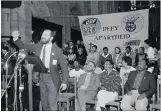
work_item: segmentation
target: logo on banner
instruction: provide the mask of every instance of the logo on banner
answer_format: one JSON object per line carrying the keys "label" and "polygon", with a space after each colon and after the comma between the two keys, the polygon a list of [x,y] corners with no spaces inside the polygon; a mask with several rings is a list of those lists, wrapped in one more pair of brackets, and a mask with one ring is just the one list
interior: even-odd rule
{"label": "logo on banner", "polygon": [[99,20],[96,18],[89,18],[85,19],[82,23],[81,28],[83,30],[81,30],[84,36],[92,36],[96,35],[101,28],[101,24]]}
{"label": "logo on banner", "polygon": [[140,31],[141,31],[142,27],[143,29],[144,22],[143,18],[140,14],[135,12],[132,12],[128,14],[123,18],[122,22],[122,26],[123,30],[129,33],[136,33]]}

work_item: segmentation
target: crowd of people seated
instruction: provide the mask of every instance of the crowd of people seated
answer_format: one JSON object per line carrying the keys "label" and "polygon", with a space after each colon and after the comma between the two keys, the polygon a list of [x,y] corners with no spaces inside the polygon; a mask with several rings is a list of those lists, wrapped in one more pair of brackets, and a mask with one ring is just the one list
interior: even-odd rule
{"label": "crowd of people seated", "polygon": [[[77,99],[78,99],[77,103],[76,110],[86,110],[86,103],[93,99],[97,99],[97,104],[96,102],[95,110],[108,110],[105,105],[109,102],[113,101],[117,99],[119,95],[123,96],[121,103],[121,110],[146,110],[149,105],[149,102],[154,94],[155,94],[157,90],[156,85],[156,80],[160,74],[160,52],[158,47],[154,46],[150,46],[149,40],[145,40],[145,47],[142,46],[135,50],[130,47],[126,45],[125,52],[118,46],[114,48],[114,51],[111,55],[108,51],[108,47],[105,47],[102,49],[103,53],[97,52],[97,46],[93,45],[89,53],[84,47],[82,43],[81,45],[79,39],[76,44],[74,48],[72,40],[68,43],[65,43],[63,51],[66,58],[70,67],[69,72],[69,77],[77,77]],[[121,87],[122,83],[124,86],[124,94],[121,93],[122,89]],[[82,56],[79,55],[82,54]],[[68,48],[68,53],[67,51]],[[88,52],[88,56],[87,53]]]}
{"label": "crowd of people seated", "polygon": [[[158,47],[151,45],[149,41],[145,41],[146,44],[145,47],[141,47],[137,50],[132,49],[130,46],[126,46],[125,52],[118,46],[114,48],[114,51],[111,55],[108,51],[108,47],[105,47],[102,49],[103,53],[97,52],[97,46],[93,45],[90,50],[90,52],[86,51],[83,41],[78,40],[76,44],[73,43],[73,41],[66,42],[62,48],[64,56],[68,63],[69,77],[77,77],[77,105],[75,110],[81,110],[86,111],[86,102],[87,102],[93,99],[97,99],[97,104],[96,102],[95,110],[108,110],[105,105],[109,102],[113,101],[117,99],[119,95],[123,96],[121,103],[121,110],[147,110],[148,105],[151,98],[157,91],[156,86],[156,80],[160,74],[160,52]],[[34,105],[34,110],[39,110],[40,96],[39,83],[38,79],[37,75],[33,75],[33,83],[34,89],[33,93],[35,100]],[[4,64],[9,52],[9,48],[3,45],[2,50],[3,58],[2,64]],[[124,94],[121,93],[122,89],[121,86],[123,84],[125,89]],[[35,55],[31,52],[29,52],[29,55]],[[24,98],[24,105],[25,105],[29,105],[25,103],[25,96]],[[26,110],[29,107],[25,106]],[[30,42],[35,44],[32,41]]]}

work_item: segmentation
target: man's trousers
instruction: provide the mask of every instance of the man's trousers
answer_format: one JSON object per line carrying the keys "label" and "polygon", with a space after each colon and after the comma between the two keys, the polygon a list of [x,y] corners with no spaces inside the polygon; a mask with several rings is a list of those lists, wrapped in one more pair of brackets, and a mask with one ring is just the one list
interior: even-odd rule
{"label": "man's trousers", "polygon": [[112,101],[116,100],[118,97],[118,93],[116,92],[112,92],[104,90],[100,90],[97,95],[97,102],[96,107],[96,111],[101,111],[101,108],[99,107],[104,107],[105,109],[105,104]]}
{"label": "man's trousers", "polygon": [[86,110],[86,102],[90,101],[90,100],[94,99],[95,95],[96,95],[96,91],[88,90],[78,89],[77,95],[78,97],[78,102],[76,103],[79,103],[80,107],[81,110],[84,111]]}
{"label": "man's trousers", "polygon": [[[121,102],[121,109],[124,110],[128,111],[126,110],[130,111],[135,110],[136,108],[136,110],[140,111],[147,110],[148,103],[148,99],[146,97],[140,100],[137,100],[137,99],[139,95],[138,90],[132,90],[132,95],[128,95],[126,94],[123,98]],[[131,107],[135,105],[135,109],[133,107]]]}
{"label": "man's trousers", "polygon": [[50,75],[51,74],[40,74],[40,91],[41,99],[43,110],[48,111],[52,111],[50,110],[54,111],[57,111],[57,96],[58,92],[54,85],[53,81]]}

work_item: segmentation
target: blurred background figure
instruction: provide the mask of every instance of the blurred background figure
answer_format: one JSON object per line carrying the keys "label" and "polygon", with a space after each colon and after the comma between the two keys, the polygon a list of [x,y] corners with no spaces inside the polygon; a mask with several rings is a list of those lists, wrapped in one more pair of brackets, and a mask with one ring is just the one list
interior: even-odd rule
{"label": "blurred background figure", "polygon": [[99,60],[100,65],[99,66],[103,71],[104,67],[105,66],[103,66],[106,60],[111,60],[112,62],[112,55],[108,53],[108,48],[106,47],[103,48],[103,53],[100,55]]}
{"label": "blurred background figure", "polygon": [[120,47],[115,47],[114,52],[112,56],[112,60],[114,64],[114,68],[119,72],[122,64],[122,55]]}
{"label": "blurred background figure", "polygon": [[137,66],[139,61],[145,59],[147,59],[147,54],[145,52],[145,48],[144,47],[140,47],[139,50],[140,51],[136,54],[135,61],[135,68]]}
{"label": "blurred background figure", "polygon": [[125,52],[124,54],[123,52],[123,57],[126,57],[124,56],[129,57],[132,59],[132,66],[134,66],[135,62],[135,53],[133,52],[131,47],[129,46],[127,46]]}
{"label": "blurred background figure", "polygon": [[81,68],[85,65],[86,59],[87,58],[85,54],[84,53],[83,47],[82,49],[81,46],[78,50],[78,53],[76,55],[76,61],[77,59],[80,64]]}

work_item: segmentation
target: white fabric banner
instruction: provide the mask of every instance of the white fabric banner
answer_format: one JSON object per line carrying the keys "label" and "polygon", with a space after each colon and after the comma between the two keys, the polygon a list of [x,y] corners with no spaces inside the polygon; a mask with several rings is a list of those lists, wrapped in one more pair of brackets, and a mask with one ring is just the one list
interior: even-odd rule
{"label": "white fabric banner", "polygon": [[97,45],[98,49],[98,51],[102,51],[103,47],[107,46],[109,50],[109,54],[113,52],[115,47],[118,46],[123,49],[126,47],[125,46],[129,45],[133,48],[137,48],[141,46],[144,46],[144,40],[148,38],[148,26],[149,22],[148,21],[149,15],[149,10],[147,9],[143,10],[142,10],[127,12],[116,13],[108,14],[97,15],[83,16],[78,16],[80,25],[80,27],[84,43],[87,51],[89,52],[91,44],[92,45]]}

